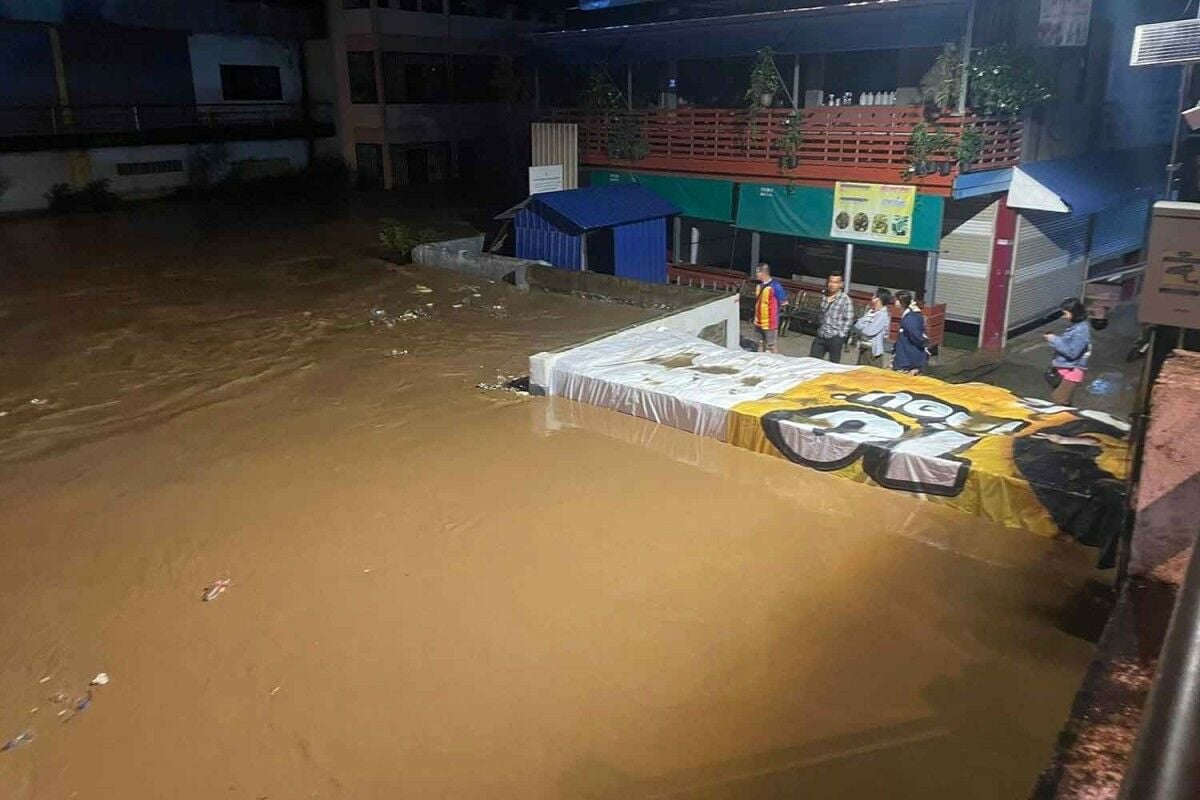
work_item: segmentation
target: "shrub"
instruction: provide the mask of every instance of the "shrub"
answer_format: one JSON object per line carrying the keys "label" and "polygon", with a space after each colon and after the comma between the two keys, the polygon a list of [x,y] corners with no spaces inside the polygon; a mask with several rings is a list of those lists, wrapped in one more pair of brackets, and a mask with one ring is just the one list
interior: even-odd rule
{"label": "shrub", "polygon": [[437,231],[431,228],[418,228],[413,225],[394,219],[386,218],[381,220],[383,226],[378,235],[380,243],[389,250],[405,258],[410,258],[412,249],[421,244],[437,240],[440,235]]}
{"label": "shrub", "polygon": [[55,213],[96,212],[112,210],[119,202],[119,197],[109,189],[109,180],[103,179],[90,182],[82,188],[76,189],[65,183],[54,184],[45,195],[50,210]]}

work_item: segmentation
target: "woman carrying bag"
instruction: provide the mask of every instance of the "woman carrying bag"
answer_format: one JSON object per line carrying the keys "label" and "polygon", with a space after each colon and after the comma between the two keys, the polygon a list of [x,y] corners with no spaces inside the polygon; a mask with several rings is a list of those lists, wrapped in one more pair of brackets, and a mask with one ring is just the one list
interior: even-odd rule
{"label": "woman carrying bag", "polygon": [[1085,307],[1079,299],[1065,299],[1061,305],[1063,319],[1071,324],[1061,335],[1047,333],[1044,337],[1054,351],[1054,356],[1045,374],[1047,382],[1052,386],[1051,400],[1059,405],[1070,405],[1074,391],[1083,382],[1091,352],[1090,330]]}
{"label": "woman carrying bag", "polygon": [[857,364],[861,366],[872,366],[881,369],[885,368],[886,339],[890,324],[890,308],[892,297],[890,291],[881,288],[877,290],[871,301],[870,309],[854,323],[853,334],[857,336],[858,353]]}

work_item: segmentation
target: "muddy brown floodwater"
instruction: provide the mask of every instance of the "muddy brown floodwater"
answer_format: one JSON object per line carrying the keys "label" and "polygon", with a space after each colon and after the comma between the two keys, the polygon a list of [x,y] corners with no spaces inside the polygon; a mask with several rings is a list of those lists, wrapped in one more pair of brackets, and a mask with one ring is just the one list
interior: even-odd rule
{"label": "muddy brown floodwater", "polygon": [[[644,318],[645,311],[476,283],[450,274],[392,267],[356,253],[373,236],[370,223],[235,214],[213,222],[201,208],[154,206],[104,218],[0,223],[0,742],[28,729],[33,737],[0,754],[2,798],[246,798],[1024,798],[1047,759],[1093,648],[1070,630],[1093,555],[926,504],[614,414],[474,388],[525,368],[527,355]],[[232,585],[213,602],[200,602],[204,588],[227,576]],[[89,679],[102,670],[111,678],[84,703]]]}

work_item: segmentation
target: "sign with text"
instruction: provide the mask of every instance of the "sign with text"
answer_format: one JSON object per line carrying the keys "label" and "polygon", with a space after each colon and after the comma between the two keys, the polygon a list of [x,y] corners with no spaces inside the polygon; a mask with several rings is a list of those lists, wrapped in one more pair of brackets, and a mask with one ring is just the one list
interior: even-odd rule
{"label": "sign with text", "polygon": [[1088,41],[1092,8],[1092,0],[1041,0],[1038,33],[1039,45],[1051,47],[1079,47],[1086,46]]}
{"label": "sign with text", "polygon": [[536,166],[529,168],[529,195],[563,190],[563,165]]}
{"label": "sign with text", "polygon": [[888,185],[837,182],[835,186],[830,237],[834,238],[884,244],[907,245],[911,243],[917,187]]}

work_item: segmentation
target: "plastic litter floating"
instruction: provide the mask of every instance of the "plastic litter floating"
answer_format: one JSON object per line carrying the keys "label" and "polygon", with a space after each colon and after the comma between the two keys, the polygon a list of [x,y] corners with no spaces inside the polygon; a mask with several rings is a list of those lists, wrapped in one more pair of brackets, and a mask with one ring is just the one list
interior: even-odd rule
{"label": "plastic litter floating", "polygon": [[210,602],[216,599],[228,589],[231,584],[231,580],[227,578],[216,580],[213,584],[206,588],[202,596],[203,602]]}

